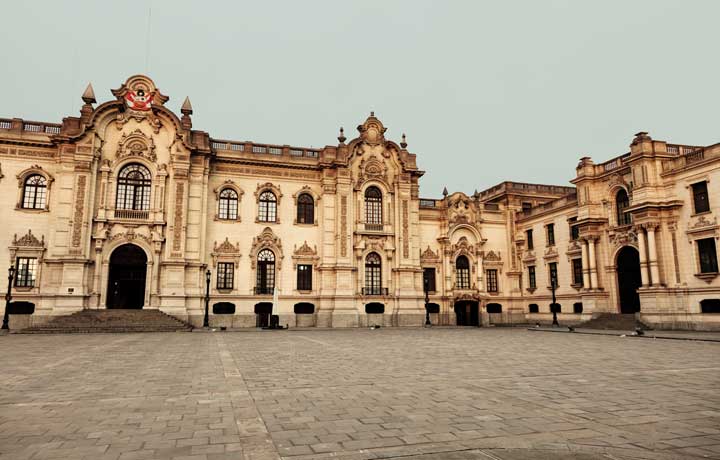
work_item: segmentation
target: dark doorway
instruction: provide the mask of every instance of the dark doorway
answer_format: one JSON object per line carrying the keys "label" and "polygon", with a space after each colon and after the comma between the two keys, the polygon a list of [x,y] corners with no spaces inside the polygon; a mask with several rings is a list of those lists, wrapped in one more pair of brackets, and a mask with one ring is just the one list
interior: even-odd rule
{"label": "dark doorway", "polygon": [[145,298],[146,272],[147,268],[147,257],[143,249],[133,244],[125,244],[115,249],[111,255],[110,260],[106,308],[139,309],[143,307]]}
{"label": "dark doorway", "polygon": [[256,323],[256,327],[270,327],[270,317],[272,310],[273,304],[270,302],[260,302],[255,305]]}
{"label": "dark doorway", "polygon": [[479,326],[479,303],[476,301],[456,301],[454,307],[456,318],[456,324],[459,326]]}
{"label": "dark doorway", "polygon": [[620,312],[624,314],[631,314],[640,311],[640,302],[637,290],[641,285],[641,277],[639,253],[634,247],[626,246],[621,249],[617,256],[617,273],[619,292]]}

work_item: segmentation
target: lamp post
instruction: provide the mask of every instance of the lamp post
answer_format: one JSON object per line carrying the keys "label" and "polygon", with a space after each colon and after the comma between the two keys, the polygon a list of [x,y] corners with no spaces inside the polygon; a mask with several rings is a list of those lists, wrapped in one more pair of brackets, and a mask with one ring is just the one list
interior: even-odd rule
{"label": "lamp post", "polygon": [[203,324],[203,328],[209,328],[209,296],[211,276],[211,271],[208,269],[205,274],[206,276],[206,282],[205,305],[205,310]]}
{"label": "lamp post", "polygon": [[1,329],[5,330],[9,330],[9,308],[12,297],[11,291],[12,289],[12,284],[14,277],[15,272],[15,268],[12,264],[8,270],[8,286],[7,291],[5,297],[6,302],[5,307]]}
{"label": "lamp post", "polygon": [[551,307],[553,315],[553,319],[552,326],[559,326],[559,323],[557,317],[556,291],[556,287],[557,283],[556,274],[551,275],[551,284],[552,300]]}
{"label": "lamp post", "polygon": [[423,281],[424,287],[425,300],[424,298],[426,314],[425,323],[425,327],[430,327],[431,325],[429,310],[429,280],[425,277]]}

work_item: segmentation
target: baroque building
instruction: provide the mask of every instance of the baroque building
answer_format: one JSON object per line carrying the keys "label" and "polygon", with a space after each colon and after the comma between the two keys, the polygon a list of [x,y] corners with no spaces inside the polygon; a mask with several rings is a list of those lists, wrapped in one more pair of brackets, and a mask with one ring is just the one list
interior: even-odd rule
{"label": "baroque building", "polygon": [[572,187],[505,182],[473,195],[446,192],[438,199],[420,199],[418,182],[423,173],[406,143],[388,140],[383,123],[372,114],[357,128],[358,136],[349,141],[341,127],[337,143],[318,149],[216,139],[192,126],[192,106],[186,97],[179,117],[164,105],[168,100],[149,78],[137,74],[111,93],[115,97],[97,106],[91,85],[84,93],[80,117],[66,117],[60,124],[0,118],[0,203],[6,217],[0,243],[7,264],[16,267],[12,298],[33,304],[35,310],[24,325],[42,324],[53,317],[85,309],[126,308],[157,309],[196,325],[202,324],[206,293],[210,299],[211,325],[234,327],[266,326],[274,313],[282,325],[315,327],[418,326],[424,324],[426,288],[433,324],[483,325],[549,322],[554,286],[560,320],[570,325],[603,313],[638,313],[646,324],[674,328],[720,329],[720,287],[717,258],[720,144],[705,147],[670,144],[639,133],[632,141],[629,152],[600,164],[581,158]]}

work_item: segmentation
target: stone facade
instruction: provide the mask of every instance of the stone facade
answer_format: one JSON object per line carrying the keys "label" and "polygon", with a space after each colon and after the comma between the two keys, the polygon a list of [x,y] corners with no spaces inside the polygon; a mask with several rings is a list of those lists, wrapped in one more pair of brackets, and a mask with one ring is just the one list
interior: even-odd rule
{"label": "stone facade", "polygon": [[[703,147],[680,146],[654,141],[643,132],[634,139],[629,153],[599,165],[583,157],[570,187],[505,182],[472,196],[445,192],[442,199],[419,199],[418,179],[423,175],[404,138],[398,143],[385,138],[386,127],[372,113],[358,128],[358,137],[348,141],[341,127],[338,143],[319,149],[220,140],[192,127],[192,106],[187,98],[178,117],[163,105],[168,100],[148,77],[137,75],[112,92],[114,99],[97,106],[91,85],[85,90],[80,117],[67,117],[59,124],[0,118],[0,204],[6,211],[5,231],[0,236],[0,251],[6,251],[6,261],[18,267],[12,299],[34,303],[35,311],[27,323],[40,324],[52,317],[84,309],[127,307],[156,308],[197,325],[202,324],[208,278],[212,325],[249,328],[265,323],[270,312],[290,326],[353,327],[370,325],[419,326],[425,321],[425,278],[433,324],[491,324],[548,321],[551,298],[549,268],[555,263],[561,320],[574,323],[600,312],[628,311],[631,294],[639,295],[640,314],[646,322],[688,328],[720,328],[712,299],[720,299],[716,252],[710,257],[707,249],[719,238],[716,210],[720,200],[719,145]],[[703,192],[698,183],[705,182],[708,210],[694,203]],[[617,279],[633,279],[637,271],[638,289]],[[548,243],[548,224],[554,224],[554,244]],[[531,288],[529,267],[533,267],[535,282]],[[627,247],[621,262],[618,266],[618,252]],[[617,201],[621,189],[629,201]],[[529,243],[527,230],[533,230],[533,245]],[[633,249],[639,261],[632,265]]]}

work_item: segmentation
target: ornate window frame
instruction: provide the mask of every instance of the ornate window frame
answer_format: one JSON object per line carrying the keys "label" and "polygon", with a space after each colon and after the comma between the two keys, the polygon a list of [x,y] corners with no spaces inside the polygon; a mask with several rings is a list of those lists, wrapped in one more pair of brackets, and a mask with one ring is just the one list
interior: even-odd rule
{"label": "ornate window frame", "polygon": [[280,280],[280,276],[282,269],[284,255],[280,238],[276,235],[270,227],[265,227],[262,232],[253,239],[249,256],[251,267],[251,274],[248,278],[250,292],[253,292],[256,285],[257,273],[257,257],[260,251],[264,249],[269,249],[275,254],[275,287],[281,286]]}
{"label": "ornate window frame", "polygon": [[[254,193],[256,200],[255,222],[263,224],[280,224],[280,207],[282,195],[279,187],[269,182],[262,184],[258,183],[256,190]],[[276,201],[276,206],[275,221],[261,221],[259,217],[260,195],[266,191],[270,191],[275,195]]]}
{"label": "ornate window frame", "polygon": [[[307,226],[317,226],[319,219],[318,215],[319,207],[319,202],[322,196],[316,192],[309,186],[306,185],[292,195],[294,206],[294,217],[293,221],[294,225]],[[298,199],[302,194],[307,194],[312,197],[313,201],[314,209],[314,215],[313,213],[314,222],[310,224],[311,223],[298,223],[297,219],[297,215]],[[279,206],[279,199],[278,204]]]}
{"label": "ornate window frame", "polygon": [[46,245],[43,234],[39,240],[32,232],[30,228],[26,234],[19,238],[17,234],[14,235],[12,242],[8,247],[11,265],[15,265],[18,257],[36,258],[37,262],[37,270],[34,285],[30,287],[24,287],[12,286],[18,292],[24,292],[39,293],[44,254],[46,250]]}
{"label": "ornate window frame", "polygon": [[[293,263],[293,270],[297,273],[297,269],[298,265],[311,265],[313,274],[314,274],[319,261],[319,257],[317,251],[317,245],[311,248],[305,240],[304,244],[298,248],[295,244],[292,257]],[[295,283],[294,290],[295,292],[304,293],[310,293],[314,291],[317,284],[313,282],[313,289],[309,290],[297,290],[297,283]]]}
{"label": "ornate window frame", "polygon": [[[34,213],[49,212],[50,208],[50,200],[52,183],[54,182],[54,177],[41,166],[37,164],[35,164],[28,168],[27,168],[16,175],[18,182],[18,191],[15,209],[23,212]],[[42,208],[24,208],[23,203],[25,187],[25,183],[28,178],[34,175],[39,175],[45,178],[46,182],[46,187],[45,206]]]}
{"label": "ornate window frame", "polygon": [[[234,223],[241,222],[241,204],[244,193],[243,189],[232,180],[228,179],[212,190],[215,196],[215,211],[214,220],[220,222],[229,222]],[[220,198],[220,193],[226,189],[231,189],[235,191],[237,195],[237,204],[238,202],[237,216],[235,219],[221,218],[219,214]]]}
{"label": "ornate window frame", "polygon": [[215,275],[215,283],[210,283],[215,286],[215,292],[232,292],[237,290],[237,274],[241,257],[239,242],[234,245],[230,242],[228,237],[226,237],[225,241],[218,245],[217,241],[214,242],[214,246],[211,255],[213,269],[217,267],[218,263],[230,263],[234,264],[232,289],[217,289],[217,269]]}

